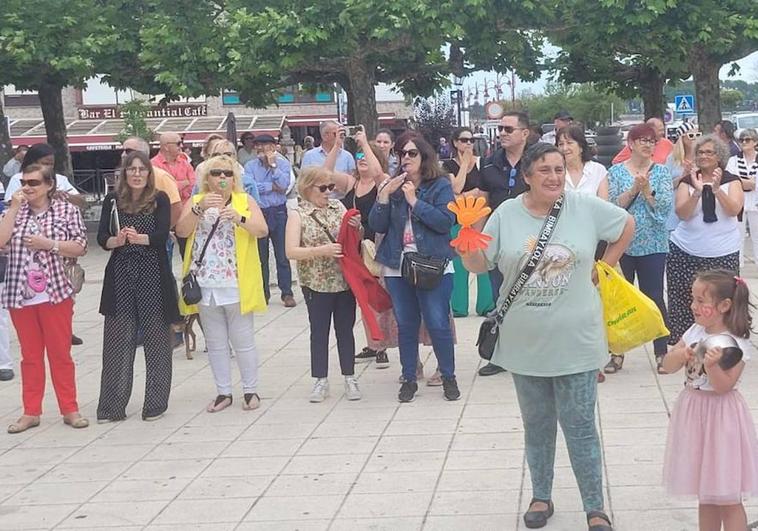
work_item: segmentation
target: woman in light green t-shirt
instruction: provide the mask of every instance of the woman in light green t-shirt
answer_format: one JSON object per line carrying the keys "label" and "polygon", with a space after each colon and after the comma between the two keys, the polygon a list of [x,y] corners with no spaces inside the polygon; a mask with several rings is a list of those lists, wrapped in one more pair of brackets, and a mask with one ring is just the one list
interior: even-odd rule
{"label": "woman in light green t-shirt", "polygon": [[[601,450],[594,418],[598,370],[606,361],[607,349],[601,302],[593,282],[595,248],[600,240],[610,241],[603,259],[614,266],[629,244],[634,234],[634,220],[626,211],[599,198],[569,191],[565,193],[563,204],[551,238],[538,265],[513,302],[500,328],[500,337],[492,362],[510,371],[513,377],[525,430],[526,453],[532,480],[533,498],[524,517],[527,527],[542,527],[554,512],[551,496],[558,419],[561,424],[590,528],[594,531],[610,530],[610,520],[603,510]],[[529,149],[522,160],[522,167],[529,190],[517,199],[502,204],[490,217],[483,231],[492,237],[487,250],[462,255],[464,266],[473,273],[481,273],[497,266],[504,276],[499,301],[506,297],[536,244],[546,217],[564,190],[566,169],[564,157],[555,146],[539,143]]]}

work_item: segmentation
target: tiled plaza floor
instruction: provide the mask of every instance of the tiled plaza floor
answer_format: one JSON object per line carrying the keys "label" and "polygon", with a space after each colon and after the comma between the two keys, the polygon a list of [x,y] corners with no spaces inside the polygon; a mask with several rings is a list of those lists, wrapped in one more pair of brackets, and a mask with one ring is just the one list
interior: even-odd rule
{"label": "tiled plaza floor", "polygon": [[[211,372],[202,349],[189,361],[182,350],[175,350],[173,388],[168,415],[154,423],[140,420],[145,365],[139,350],[134,390],[126,422],[102,425],[94,423],[101,364],[102,318],[97,312],[106,254],[94,246],[82,262],[87,271],[87,283],[76,304],[75,331],[86,343],[74,348],[81,409],[94,422],[88,429],[76,431],[62,424],[49,383],[42,426],[19,435],[8,435],[3,428],[20,414],[19,379],[0,384],[0,529],[112,529],[303,530],[524,530],[520,517],[531,496],[523,452],[523,432],[511,378],[506,373],[485,379],[475,374],[480,364],[473,343],[479,320],[473,317],[458,319],[457,377],[463,396],[457,403],[444,402],[440,389],[422,386],[416,402],[400,405],[396,400],[399,365],[396,351],[390,352],[391,368],[378,371],[372,362],[356,366],[364,399],[354,403],[343,399],[336,352],[331,356],[331,397],[321,405],[307,402],[310,387],[307,316],[301,296],[295,309],[282,308],[275,292],[269,312],[256,318],[262,407],[254,412],[242,412],[239,386],[233,406],[217,414],[206,414],[205,405],[216,395]],[[607,506],[619,531],[689,531],[697,528],[696,505],[667,498],[659,485],[668,414],[683,382],[683,374],[658,377],[650,352],[641,350],[629,355],[623,371],[600,386],[598,413],[604,459]],[[554,496],[556,512],[546,529],[572,531],[586,529],[577,488],[562,439],[558,451]],[[741,389],[750,404],[758,408],[758,375],[752,364],[745,372]],[[749,520],[758,520],[758,502],[748,505]],[[359,349],[364,343],[360,322],[355,329]],[[425,348],[428,375],[436,365]],[[14,333],[13,352],[19,352]],[[754,265],[745,274],[755,276]]]}

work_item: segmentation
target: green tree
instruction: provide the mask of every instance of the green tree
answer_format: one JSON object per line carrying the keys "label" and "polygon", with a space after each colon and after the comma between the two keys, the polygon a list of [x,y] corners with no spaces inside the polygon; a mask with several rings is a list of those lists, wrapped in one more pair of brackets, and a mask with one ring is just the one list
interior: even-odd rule
{"label": "green tree", "polygon": [[124,127],[116,137],[120,143],[130,137],[139,137],[149,142],[153,141],[154,131],[147,126],[145,117],[150,108],[149,104],[143,100],[139,99],[134,99],[122,105],[119,109],[123,116],[124,123]]}
{"label": "green tree", "polygon": [[735,110],[743,100],[744,96],[739,90],[722,88],[720,94],[720,99],[723,106],[725,110]]}
{"label": "green tree", "polygon": [[73,171],[67,142],[61,92],[64,86],[83,86],[86,80],[98,73],[97,55],[125,36],[117,33],[102,2],[95,0],[5,0],[0,15],[0,86],[12,84],[19,89],[36,91],[39,96],[48,141],[55,149],[56,171],[71,176]]}
{"label": "green tree", "polygon": [[456,126],[456,118],[454,108],[447,97],[441,95],[433,98],[418,98],[414,103],[414,115],[412,121],[412,127],[421,133],[429,143],[436,147],[439,147],[439,139],[442,137],[449,139],[453,130]]}
{"label": "green tree", "polygon": [[569,111],[575,120],[582,123],[589,129],[609,122],[612,108],[619,113],[624,107],[624,101],[618,96],[599,89],[591,84],[580,84],[566,85],[555,83],[549,83],[543,95],[522,94],[521,103],[529,114],[530,120],[539,124],[552,123],[554,114],[559,110],[564,109]]}

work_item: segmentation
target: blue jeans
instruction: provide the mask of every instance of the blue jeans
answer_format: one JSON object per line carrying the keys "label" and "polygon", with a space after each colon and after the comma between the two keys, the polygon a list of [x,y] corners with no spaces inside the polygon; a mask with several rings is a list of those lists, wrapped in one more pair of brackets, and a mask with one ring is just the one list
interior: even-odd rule
{"label": "blue jeans", "polygon": [[[620,260],[620,266],[627,281],[634,284],[635,274],[641,291],[656,303],[665,321],[667,321],[667,312],[664,300],[664,276],[666,265],[667,253],[657,253],[649,255],[635,256],[623,255]],[[665,355],[667,351],[668,335],[654,340],[654,354],[658,357]]]}
{"label": "blue jeans", "polygon": [[602,465],[600,444],[595,422],[595,409],[597,390],[597,370],[555,377],[540,377],[512,374],[525,431],[526,455],[532,481],[533,497],[542,500],[551,500],[556,447],[557,427],[560,423],[566,442],[571,464],[580,492],[585,512],[603,509]]}
{"label": "blue jeans", "polygon": [[450,299],[453,287],[453,274],[445,274],[439,285],[433,290],[420,290],[413,287],[402,277],[385,277],[386,287],[392,299],[394,315],[398,324],[398,340],[403,376],[407,382],[416,381],[416,366],[419,355],[419,332],[422,316],[432,341],[434,352],[437,358],[440,372],[444,378],[454,378],[455,371],[453,335],[450,320]]}
{"label": "blue jeans", "polygon": [[285,252],[285,231],[287,220],[287,211],[286,204],[262,209],[263,214],[269,230],[268,238],[258,238],[258,244],[262,270],[264,292],[267,303],[270,299],[269,247],[269,240],[273,244],[277,271],[277,282],[282,296],[293,295],[290,264]]}

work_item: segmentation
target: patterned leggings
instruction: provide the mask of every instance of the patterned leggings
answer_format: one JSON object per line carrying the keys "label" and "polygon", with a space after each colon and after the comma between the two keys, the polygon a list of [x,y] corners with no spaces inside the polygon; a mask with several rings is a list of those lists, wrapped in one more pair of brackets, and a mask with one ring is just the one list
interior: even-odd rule
{"label": "patterned leggings", "polygon": [[682,336],[695,322],[690,308],[692,301],[691,288],[696,274],[701,271],[718,268],[725,269],[739,273],[739,252],[713,258],[708,258],[693,256],[687,253],[672,242],[670,242],[670,252],[667,258],[666,269],[667,285],[668,319],[670,334],[668,342],[670,346],[678,343]]}
{"label": "patterned leggings", "polygon": [[601,451],[595,420],[595,409],[597,390],[597,370],[555,377],[540,377],[512,374],[525,430],[526,454],[532,482],[533,497],[542,500],[551,500],[558,421],[560,423],[567,445],[572,468],[579,487],[585,512],[603,509],[603,497]]}

